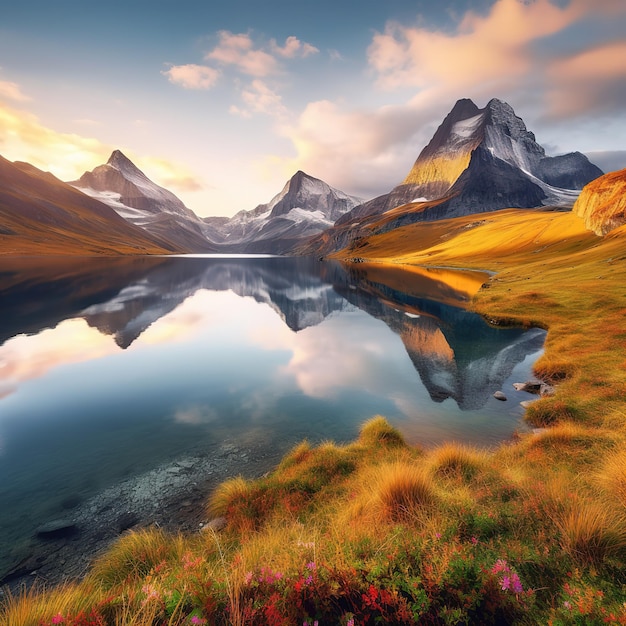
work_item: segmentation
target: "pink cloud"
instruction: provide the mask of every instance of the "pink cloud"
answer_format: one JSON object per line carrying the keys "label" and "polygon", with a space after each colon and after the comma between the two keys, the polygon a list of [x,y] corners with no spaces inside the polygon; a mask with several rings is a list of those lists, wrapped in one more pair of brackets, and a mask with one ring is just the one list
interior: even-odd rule
{"label": "pink cloud", "polygon": [[162,72],[168,79],[171,83],[179,85],[186,89],[204,90],[209,89],[215,85],[220,75],[219,71],[210,67],[193,64],[186,64],[188,65],[173,66],[168,70]]}
{"label": "pink cloud", "polygon": [[626,66],[623,61],[626,57],[626,42],[614,42],[557,60],[550,66],[548,73],[551,83],[547,96],[550,112],[562,115],[576,115],[590,110],[621,109],[626,98]]}
{"label": "pink cloud", "polygon": [[279,66],[275,57],[263,50],[254,48],[254,44],[249,34],[234,34],[228,31],[219,31],[219,44],[211,51],[205,55],[205,60],[217,62],[223,65],[236,67],[241,73],[257,77],[263,77],[276,72]]}
{"label": "pink cloud", "polygon": [[259,113],[280,119],[287,115],[287,110],[283,103],[280,95],[274,91],[264,82],[259,79],[252,80],[251,85],[243,89],[241,95],[245,107],[241,108],[234,105],[230,107],[230,112],[247,118],[254,113]]}
{"label": "pink cloud", "polygon": [[16,83],[8,81],[0,81],[0,98],[5,99],[11,100],[17,102],[26,102],[31,100],[31,98],[24,94],[21,90],[20,86]]}
{"label": "pink cloud", "polygon": [[303,57],[304,58],[319,52],[319,49],[312,45],[301,41],[296,36],[289,36],[286,40],[284,46],[280,47],[275,40],[272,40],[271,47],[274,52],[280,56],[287,58]]}

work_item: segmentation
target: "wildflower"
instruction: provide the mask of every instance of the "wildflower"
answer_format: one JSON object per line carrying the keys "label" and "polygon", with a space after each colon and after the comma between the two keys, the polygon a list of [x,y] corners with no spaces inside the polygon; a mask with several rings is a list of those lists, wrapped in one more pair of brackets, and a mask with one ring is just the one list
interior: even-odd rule
{"label": "wildflower", "polygon": [[310,574],[304,581],[306,585],[310,585],[313,581],[313,578]]}
{"label": "wildflower", "polygon": [[478,539],[474,536],[471,537],[471,542],[473,545],[477,545],[478,543]]}
{"label": "wildflower", "polygon": [[312,570],[316,569],[316,564],[313,562],[308,562],[306,566],[307,569]]}
{"label": "wildflower", "polygon": [[346,622],[346,626],[355,626],[355,623],[353,618],[351,618]]}
{"label": "wildflower", "polygon": [[65,620],[63,616],[59,613],[53,617],[51,621],[52,624],[61,624],[65,622]]}
{"label": "wildflower", "polygon": [[[435,538],[437,539],[441,539],[442,536],[441,533],[437,532],[435,534]],[[349,622],[348,623],[349,625]]]}
{"label": "wildflower", "polygon": [[252,581],[253,577],[253,573],[250,571],[249,571],[245,573],[244,580],[246,585],[249,585]]}
{"label": "wildflower", "polygon": [[492,573],[497,573],[510,570],[509,569],[509,567],[505,560],[501,559],[498,559],[492,568]]}
{"label": "wildflower", "polygon": [[511,582],[509,576],[505,576],[502,578],[501,585],[501,589],[503,590],[507,590],[510,588]]}
{"label": "wildflower", "polygon": [[520,593],[524,590],[523,589],[521,582],[517,573],[513,572],[511,575],[511,586],[514,593]]}
{"label": "wildflower", "polygon": [[568,601],[564,601],[563,603],[563,607],[568,610],[571,610],[572,608],[572,604]]}
{"label": "wildflower", "polygon": [[191,617],[191,624],[197,625],[206,624],[206,619],[205,619],[195,615]]}

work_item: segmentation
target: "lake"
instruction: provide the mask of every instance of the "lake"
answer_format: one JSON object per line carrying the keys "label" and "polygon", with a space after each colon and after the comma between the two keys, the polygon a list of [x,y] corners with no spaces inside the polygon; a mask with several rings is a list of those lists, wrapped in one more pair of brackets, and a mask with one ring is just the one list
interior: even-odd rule
{"label": "lake", "polygon": [[[355,438],[363,421],[382,413],[412,443],[430,446],[448,439],[491,447],[524,427],[520,402],[530,396],[514,390],[511,383],[530,379],[533,361],[541,354],[545,333],[542,329],[495,328],[465,309],[473,292],[487,279],[486,273],[414,268],[410,271],[363,264],[350,266],[304,258],[145,257],[137,258],[0,258],[0,576],[36,544],[33,533],[46,521],[68,515],[91,496],[161,466],[189,458],[229,458],[228,473],[238,473],[237,456],[218,457],[220,451],[246,449],[243,460],[258,456],[255,470],[269,469],[284,452],[301,440],[346,442]],[[506,403],[492,397],[497,389],[506,392]]]}

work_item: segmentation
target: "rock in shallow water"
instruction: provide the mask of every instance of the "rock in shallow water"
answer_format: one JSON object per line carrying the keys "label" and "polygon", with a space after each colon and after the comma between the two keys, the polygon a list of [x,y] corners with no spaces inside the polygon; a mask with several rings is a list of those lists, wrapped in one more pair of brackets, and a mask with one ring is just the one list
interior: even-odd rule
{"label": "rock in shallow water", "polygon": [[493,397],[501,401],[506,401],[507,399],[506,395],[501,391],[496,391],[495,393],[494,391]]}
{"label": "rock in shallow water", "polygon": [[78,528],[73,520],[63,519],[58,519],[49,522],[39,527],[35,532],[36,537],[43,539],[56,539],[69,537],[78,532]]}

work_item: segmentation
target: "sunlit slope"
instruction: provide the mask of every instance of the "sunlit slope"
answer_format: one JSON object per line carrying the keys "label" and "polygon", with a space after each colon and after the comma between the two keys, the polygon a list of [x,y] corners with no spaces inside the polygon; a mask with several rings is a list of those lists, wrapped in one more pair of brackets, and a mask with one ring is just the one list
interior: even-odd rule
{"label": "sunlit slope", "polygon": [[359,241],[332,256],[336,258],[345,258],[357,255],[362,258],[434,265],[441,264],[460,267],[468,263],[473,267],[495,269],[503,263],[512,263],[516,261],[533,262],[534,258],[527,255],[556,253],[560,255],[577,252],[598,245],[600,239],[586,229],[582,220],[570,212],[533,209],[529,210],[510,209],[488,213],[478,216],[474,215],[428,223],[417,223],[395,229],[389,232]]}
{"label": "sunlit slope", "polygon": [[45,254],[66,255],[89,254],[154,254],[170,252],[174,249],[166,242],[150,236],[140,229],[128,223],[109,207],[85,195],[49,174],[25,163],[12,163],[0,157],[0,255],[36,255]]}

